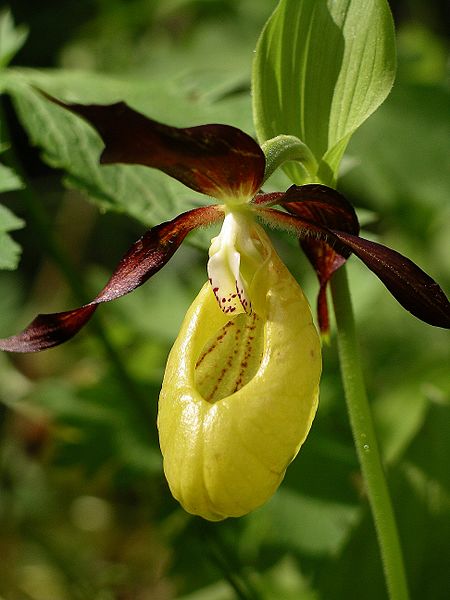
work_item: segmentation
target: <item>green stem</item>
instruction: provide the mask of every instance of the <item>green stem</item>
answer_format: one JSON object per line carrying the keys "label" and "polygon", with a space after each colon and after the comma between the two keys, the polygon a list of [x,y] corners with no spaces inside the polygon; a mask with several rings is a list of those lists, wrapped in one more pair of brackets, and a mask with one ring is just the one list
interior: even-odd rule
{"label": "green stem", "polygon": [[209,523],[200,523],[200,529],[210,560],[216,566],[235,593],[238,600],[261,600],[261,595],[251,583],[243,574],[241,566],[235,556],[231,555],[229,550],[222,541],[220,531]]}
{"label": "green stem", "polygon": [[309,147],[296,137],[291,135],[279,135],[264,142],[261,147],[266,157],[266,162],[264,180],[265,181],[272,175],[274,171],[285,163],[290,161],[294,161],[303,168],[304,174],[304,181],[297,182],[299,186],[307,182],[314,176],[317,171],[318,166],[315,158]]}
{"label": "green stem", "polygon": [[332,293],[338,333],[338,345],[341,369],[348,410],[355,443],[375,524],[389,596],[393,600],[407,600],[409,597],[399,537],[392,504],[378,446],[373,420],[366,392],[360,359],[351,299],[345,266],[333,275],[332,286]]}

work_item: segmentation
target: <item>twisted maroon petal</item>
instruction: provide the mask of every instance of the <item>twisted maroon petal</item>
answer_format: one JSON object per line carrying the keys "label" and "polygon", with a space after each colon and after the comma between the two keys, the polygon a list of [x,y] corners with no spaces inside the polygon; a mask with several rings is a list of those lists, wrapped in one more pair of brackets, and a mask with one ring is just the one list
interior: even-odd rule
{"label": "twisted maroon petal", "polygon": [[45,97],[62,107],[84,118],[94,127],[103,139],[105,146],[100,161],[104,164],[116,163],[141,164],[161,170],[193,189],[219,199],[236,196],[250,198],[257,192],[263,179],[265,166],[265,156],[258,144],[248,135],[237,128],[228,125],[212,124],[186,128],[177,128],[168,126],[151,119],[132,109],[123,102],[107,105],[89,105],[65,103],[44,93]]}
{"label": "twisted maroon petal", "polygon": [[409,259],[396,251],[380,244],[340,231],[333,231],[334,235],[365,263],[368,268],[379,277],[391,293],[404,308],[420,319],[432,325],[445,328],[450,328],[450,304],[446,296],[440,287],[432,278]]}
{"label": "twisted maroon petal", "polygon": [[332,230],[320,223],[309,220],[274,209],[265,208],[258,211],[263,220],[276,226],[286,229],[295,230],[301,241],[322,241],[333,247],[343,257],[348,256],[351,251],[362,260],[366,265],[385,285],[391,293],[404,308],[423,321],[432,325],[445,328],[450,328],[450,304],[446,296],[440,287],[432,278],[409,259],[394,250],[382,245],[362,238],[344,231]]}
{"label": "twisted maroon petal", "polygon": [[119,263],[106,285],[93,301],[79,308],[68,311],[50,314],[39,314],[22,333],[0,340],[0,349],[13,352],[30,352],[42,350],[58,345],[74,336],[89,320],[100,303],[110,301],[129,293],[141,285],[164,266],[173,255],[189,232],[196,227],[209,224],[224,216],[217,206],[208,206],[194,209],[180,215],[171,221],[163,223],[146,232],[142,238],[135,242]]}
{"label": "twisted maroon petal", "polygon": [[268,207],[273,205],[278,204],[285,198],[287,192],[272,192],[266,193],[262,192],[255,195],[255,196],[250,203],[258,207]]}
{"label": "twisted maroon petal", "polygon": [[[326,186],[317,184],[300,186],[290,186],[280,204],[293,214],[332,228],[356,234],[359,232],[359,224],[353,207],[339,192]],[[328,244],[318,239],[306,238],[299,241],[301,246],[316,272],[320,286],[317,301],[318,320],[320,329],[323,334],[327,335],[329,331],[329,321],[326,291],[328,283],[334,272],[344,264],[350,253],[344,250],[344,255],[340,254]]]}

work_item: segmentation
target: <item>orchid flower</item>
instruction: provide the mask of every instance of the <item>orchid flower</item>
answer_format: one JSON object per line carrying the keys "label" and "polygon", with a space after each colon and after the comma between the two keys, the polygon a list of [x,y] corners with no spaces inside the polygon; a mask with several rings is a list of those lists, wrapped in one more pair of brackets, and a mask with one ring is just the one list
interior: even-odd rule
{"label": "orchid flower", "polygon": [[0,340],[0,349],[13,352],[30,352],[48,349],[72,338],[89,320],[99,305],[133,291],[163,267],[193,229],[223,221],[220,233],[210,244],[207,281],[188,311],[168,360],[159,402],[158,427],[166,477],[173,494],[187,511],[213,521],[245,514],[263,503],[274,493],[308,433],[316,410],[321,367],[320,342],[307,301],[299,286],[278,257],[261,223],[288,231],[297,236],[319,279],[318,320],[322,334],[329,330],[326,289],[332,274],[354,253],[378,276],[403,307],[430,325],[450,327],[449,302],[437,283],[406,257],[382,245],[359,237],[358,219],[351,205],[335,190],[319,184],[291,187],[285,192],[264,193],[260,190],[265,178],[265,153],[249,135],[232,126],[215,124],[185,128],[170,127],[143,116],[122,102],[110,105],[69,104],[49,97],[53,102],[87,120],[101,136],[105,145],[100,161],[104,164],[119,163],[139,164],[161,170],[193,190],[214,198],[220,203],[197,207],[149,230],[129,249],[100,293],[90,303],[66,312],[38,315],[22,333]]}

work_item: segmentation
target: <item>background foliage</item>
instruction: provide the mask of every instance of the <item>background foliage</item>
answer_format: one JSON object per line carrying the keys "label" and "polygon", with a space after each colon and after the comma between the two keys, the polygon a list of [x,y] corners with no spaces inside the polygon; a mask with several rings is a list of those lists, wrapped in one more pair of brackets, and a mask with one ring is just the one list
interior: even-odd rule
{"label": "background foliage", "polygon": [[[225,600],[234,598],[295,599],[386,598],[380,562],[347,420],[334,342],[326,349],[320,408],[311,433],[273,501],[247,517],[212,525],[184,513],[171,498],[162,475],[155,420],[157,398],[166,356],[184,313],[205,278],[205,247],[211,231],[193,237],[160,274],[132,295],[103,307],[87,330],[67,345],[36,355],[0,355],[0,596],[8,600],[154,599]],[[0,336],[16,332],[37,313],[75,307],[86,294],[95,294],[127,247],[149,227],[205,200],[166,177],[143,167],[97,167],[96,158],[101,145],[90,129],[42,100],[28,87],[31,82],[70,101],[105,102],[124,99],[153,117],[178,126],[224,121],[253,133],[249,88],[252,49],[276,1],[192,0],[47,2],[37,11],[26,1],[14,0],[14,20],[23,27],[8,36],[1,29],[0,64],[4,66],[24,41],[24,25],[29,27],[29,38],[0,75],[2,97],[0,175]],[[413,598],[446,598],[450,525],[448,334],[417,321],[400,309],[378,281],[356,262],[348,262],[367,381],[392,488]],[[339,185],[357,207],[367,235],[408,255],[449,290],[450,257],[445,227],[449,214],[448,124],[447,47],[444,2],[392,2],[398,33],[399,71],[392,95],[355,135],[347,150]],[[276,245],[312,300],[316,291],[314,276],[292,240],[273,236]],[[268,183],[281,190],[289,184],[281,173]]]}

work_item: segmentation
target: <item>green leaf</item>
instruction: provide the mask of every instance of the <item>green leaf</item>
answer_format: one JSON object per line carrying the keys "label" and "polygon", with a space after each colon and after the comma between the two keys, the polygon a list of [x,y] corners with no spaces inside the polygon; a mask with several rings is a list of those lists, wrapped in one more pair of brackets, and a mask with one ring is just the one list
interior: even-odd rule
{"label": "green leaf", "polygon": [[[87,474],[92,474],[108,465],[114,468],[126,469],[130,472],[141,477],[147,477],[161,473],[161,457],[156,440],[156,426],[151,422],[142,429],[149,435],[144,438],[142,430],[136,426],[132,404],[120,394],[114,381],[106,379],[90,387],[76,387],[64,380],[47,378],[33,388],[25,401],[25,405],[35,403],[48,412],[54,421],[57,431],[57,448],[56,463],[62,467],[80,463],[80,457]],[[150,398],[157,396],[158,390],[149,388]]]}
{"label": "green leaf", "polygon": [[228,583],[222,580],[183,596],[179,596],[179,600],[233,600],[237,597]]}
{"label": "green leaf", "polygon": [[[85,190],[102,209],[124,212],[147,224],[154,224],[175,215],[177,211],[169,188],[156,171],[138,166],[100,166],[99,158],[103,145],[101,139],[85,121],[52,104],[27,84],[19,82],[9,88],[20,120],[27,130],[33,144],[42,148],[44,161],[54,168],[62,169],[66,173],[68,185]],[[92,84],[96,81],[100,90],[97,101],[102,102],[104,97],[118,97],[119,92],[104,85],[102,78],[93,78]],[[74,95],[73,91],[68,93]]]}
{"label": "green leaf", "polygon": [[305,496],[289,489],[285,486],[281,488],[273,498],[264,506],[247,517],[247,524],[252,535],[264,536],[264,544],[277,548],[287,548],[310,556],[331,555],[337,552],[344,542],[353,526],[358,522],[360,515],[359,507],[355,505],[344,504],[334,501],[326,501],[318,498]]}
{"label": "green leaf", "polygon": [[[259,140],[262,142],[281,134],[294,135],[310,148],[319,164],[317,173],[312,174],[310,180],[321,181],[328,184],[335,182],[341,158],[352,133],[371,115],[387,96],[392,86],[395,72],[395,44],[393,23],[386,0],[337,0],[333,1],[301,0],[282,0],[267,23],[258,42],[253,72],[253,102],[255,126]],[[290,178],[297,183],[306,183],[302,166],[292,163],[284,167]]]}
{"label": "green leaf", "polygon": [[379,433],[380,445],[383,451],[384,460],[390,464],[396,462],[422,425],[425,419],[427,406],[426,395],[417,393],[417,384],[415,380],[410,386],[405,381],[399,386],[379,397],[373,408]]}
{"label": "green leaf", "polygon": [[23,183],[18,175],[11,169],[1,164],[0,165],[0,192],[4,192],[11,191],[23,188]]}
{"label": "green leaf", "polygon": [[16,269],[20,258],[21,252],[21,247],[7,234],[3,232],[0,232],[0,269],[12,270]]}
{"label": "green leaf", "polygon": [[[99,158],[103,145],[99,137],[85,121],[49,102],[30,85],[35,86],[65,100],[89,103],[110,103],[123,100],[137,110],[162,122],[177,126],[190,126],[203,123],[232,120],[230,112],[238,110],[235,101],[230,104],[204,104],[182,88],[178,88],[172,80],[145,81],[134,79],[125,80],[91,73],[57,71],[44,73],[32,70],[20,69],[10,71],[7,80],[7,90],[11,96],[19,118],[29,135],[32,143],[42,149],[44,161],[54,168],[62,169],[66,175],[66,184],[86,191],[92,200],[103,210],[112,210],[125,213],[150,226],[175,217],[179,213],[211,202],[208,197],[194,192],[165,174],[147,167],[130,165],[99,165]],[[207,230],[196,232],[190,238],[197,246],[208,247],[210,234]]]}
{"label": "green leaf", "polygon": [[0,12],[0,68],[6,66],[24,44],[28,35],[28,31],[25,26],[15,27],[11,14],[9,10],[4,10]]}
{"label": "green leaf", "polygon": [[[12,270],[16,268],[20,257],[21,251],[20,247],[8,234],[8,232],[22,228],[24,225],[24,221],[15,216],[8,208],[0,204],[0,269],[5,269]],[[0,164],[0,192],[12,191],[23,187],[21,180],[13,171],[5,166]]]}

